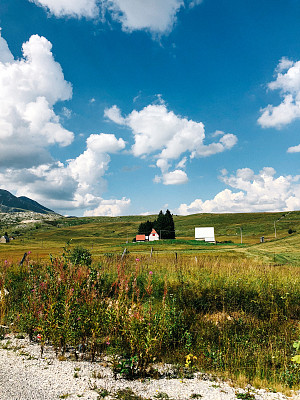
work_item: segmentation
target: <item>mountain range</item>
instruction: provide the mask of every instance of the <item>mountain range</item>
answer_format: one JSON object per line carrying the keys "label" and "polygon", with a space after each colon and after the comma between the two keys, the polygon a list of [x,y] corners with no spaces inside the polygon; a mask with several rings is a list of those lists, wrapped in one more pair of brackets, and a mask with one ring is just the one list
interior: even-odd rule
{"label": "mountain range", "polygon": [[8,191],[0,188],[0,212],[11,213],[16,212],[31,211],[44,214],[53,213],[55,212],[47,208],[35,201],[27,197],[23,196],[17,197],[12,194]]}

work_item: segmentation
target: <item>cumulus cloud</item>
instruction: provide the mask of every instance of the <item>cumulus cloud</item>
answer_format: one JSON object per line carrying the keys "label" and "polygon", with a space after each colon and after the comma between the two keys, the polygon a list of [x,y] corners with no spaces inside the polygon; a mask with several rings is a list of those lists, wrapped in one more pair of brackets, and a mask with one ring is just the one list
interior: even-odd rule
{"label": "cumulus cloud", "polygon": [[[74,134],[63,127],[60,122],[59,116],[55,114],[53,107],[57,102],[70,99],[72,95],[72,85],[65,80],[61,67],[54,59],[51,51],[52,45],[48,40],[37,35],[32,36],[22,47],[23,58],[15,60],[8,47],[7,42],[0,36],[0,177],[1,187],[21,195],[27,196],[36,200],[52,209],[60,211],[77,209],[102,210],[110,215],[119,211],[126,207],[130,201],[125,199],[120,200],[104,200],[101,196],[106,186],[104,176],[108,169],[110,161],[110,155],[124,149],[125,142],[111,134],[93,134],[88,137],[86,144],[86,150],[76,158],[69,160],[65,163],[53,161],[48,148],[53,145],[67,146],[73,142]],[[71,117],[71,111],[65,107],[62,114],[67,118]]]}
{"label": "cumulus cloud", "polygon": [[166,185],[174,185],[183,184],[188,182],[188,178],[186,172],[181,170],[175,170],[173,171],[164,173],[162,177],[163,184]]}
{"label": "cumulus cloud", "polygon": [[3,188],[13,191],[17,188],[17,196],[24,195],[30,197],[52,209],[62,212],[65,210],[73,211],[77,209],[82,210],[86,210],[87,215],[119,215],[130,203],[130,199],[114,200],[104,200],[101,196],[105,189],[106,183],[104,176],[108,169],[110,161],[110,154],[123,150],[125,146],[125,142],[121,139],[117,139],[113,134],[92,134],[87,140],[86,150],[76,158],[68,160],[65,164],[58,162],[54,162],[29,168],[9,168],[0,174],[0,181]]}
{"label": "cumulus cloud", "polygon": [[278,106],[269,105],[261,110],[261,115],[258,120],[258,122],[263,128],[267,128],[271,127],[280,128],[292,122],[300,117],[300,61],[294,62],[286,58],[282,58],[279,63],[276,69],[276,79],[268,84],[268,88],[271,90],[279,90],[280,96],[282,97],[282,101]]}
{"label": "cumulus cloud", "polygon": [[97,0],[28,0],[34,3],[39,6],[41,6],[48,10],[49,12],[57,17],[64,17],[66,16],[78,18],[84,17],[91,18],[96,18],[99,14],[99,9],[97,5]]}
{"label": "cumulus cloud", "polygon": [[48,162],[51,158],[47,150],[50,145],[57,144],[61,146],[66,146],[72,143],[74,137],[73,133],[63,128],[58,117],[52,108],[57,102],[70,99],[72,95],[72,85],[65,80],[61,67],[54,59],[51,51],[52,45],[48,40],[35,34],[22,47],[23,58],[15,61],[9,49],[6,41],[0,36],[0,137],[1,141],[0,154],[0,166],[10,167],[23,166],[30,167],[44,162]]}
{"label": "cumulus cloud", "polygon": [[188,8],[192,8],[201,3],[201,0],[108,0],[28,0],[39,6],[43,7],[56,17],[72,17],[79,18],[83,17],[90,18],[99,18],[100,10],[103,18],[108,13],[111,18],[121,24],[123,30],[130,32],[136,30],[147,30],[157,34],[164,34],[170,32],[176,22],[178,11],[183,7],[188,6]]}
{"label": "cumulus cloud", "polygon": [[204,143],[205,137],[205,131],[203,122],[198,122],[176,115],[173,111],[169,111],[164,103],[156,105],[149,105],[140,111],[134,110],[128,115],[123,117],[120,109],[115,105],[110,108],[105,110],[105,116],[109,118],[115,123],[129,127],[132,131],[134,139],[134,143],[131,149],[134,156],[139,157],[145,157],[152,154],[157,160],[156,166],[161,169],[162,177],[155,176],[155,182],[161,182],[168,185],[186,183],[188,178],[186,174],[183,170],[186,165],[187,159],[186,155],[177,165],[177,170],[169,171],[172,166],[171,162],[178,159],[185,154],[189,155],[190,160],[196,157],[207,157],[231,149],[237,142],[237,137],[232,134],[226,134],[220,131],[218,136],[220,137],[219,141],[207,145]]}
{"label": "cumulus cloud", "polygon": [[126,199],[124,196],[121,200],[101,200],[99,205],[98,206],[98,207],[93,210],[91,210],[85,211],[84,216],[93,216],[102,215],[115,217],[114,216],[122,215],[122,214],[126,208],[128,208],[131,202],[130,199]]}
{"label": "cumulus cloud", "polygon": [[184,4],[184,0],[163,0],[165,1],[157,0],[104,0],[103,3],[106,8],[110,11],[113,18],[114,19],[122,24],[122,28],[129,31],[136,30],[148,29],[151,31],[158,33],[162,33],[171,30],[171,29],[176,21],[176,15],[178,11]]}
{"label": "cumulus cloud", "polygon": [[196,199],[190,204],[182,204],[173,212],[182,215],[198,213],[213,213],[236,212],[281,211],[296,210],[300,208],[300,175],[290,176],[292,175],[275,177],[276,172],[273,168],[267,167],[261,170],[257,175],[249,168],[238,169],[235,174],[229,176],[226,170],[223,170],[220,180],[236,191],[227,188],[216,195],[213,199],[204,201],[201,199]]}
{"label": "cumulus cloud", "polygon": [[300,144],[296,146],[289,147],[287,151],[289,153],[299,153],[300,151]]}

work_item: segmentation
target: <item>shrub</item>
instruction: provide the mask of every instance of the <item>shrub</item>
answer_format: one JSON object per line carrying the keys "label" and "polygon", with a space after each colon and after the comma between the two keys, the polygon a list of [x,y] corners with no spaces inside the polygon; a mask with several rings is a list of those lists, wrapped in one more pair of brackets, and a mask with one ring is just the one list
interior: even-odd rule
{"label": "shrub", "polygon": [[70,261],[75,265],[83,265],[90,266],[92,262],[92,256],[90,251],[80,246],[76,246],[70,253]]}

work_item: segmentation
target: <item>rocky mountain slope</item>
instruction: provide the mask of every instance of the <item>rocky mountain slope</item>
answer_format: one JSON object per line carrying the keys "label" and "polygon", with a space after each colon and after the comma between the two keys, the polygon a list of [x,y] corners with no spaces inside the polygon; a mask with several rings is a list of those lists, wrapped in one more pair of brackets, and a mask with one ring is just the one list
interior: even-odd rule
{"label": "rocky mountain slope", "polygon": [[6,190],[0,189],[0,212],[7,213],[19,212],[24,211],[32,211],[38,213],[45,214],[52,213],[55,212],[47,208],[35,201],[25,196],[17,197],[12,194]]}

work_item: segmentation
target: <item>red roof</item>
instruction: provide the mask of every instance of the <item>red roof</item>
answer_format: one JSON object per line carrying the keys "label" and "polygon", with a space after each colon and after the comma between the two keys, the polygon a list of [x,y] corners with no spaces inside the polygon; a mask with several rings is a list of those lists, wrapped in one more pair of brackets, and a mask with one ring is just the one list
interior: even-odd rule
{"label": "red roof", "polygon": [[158,234],[154,228],[153,228],[151,232],[151,234]]}
{"label": "red roof", "polygon": [[136,235],[136,241],[145,241],[146,239],[145,234],[139,234],[141,235]]}

